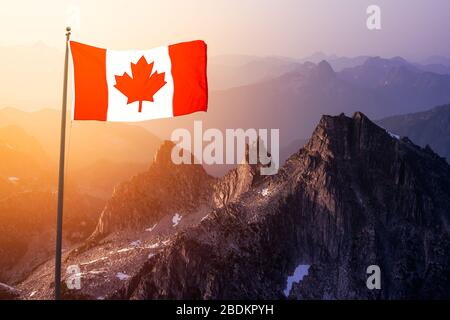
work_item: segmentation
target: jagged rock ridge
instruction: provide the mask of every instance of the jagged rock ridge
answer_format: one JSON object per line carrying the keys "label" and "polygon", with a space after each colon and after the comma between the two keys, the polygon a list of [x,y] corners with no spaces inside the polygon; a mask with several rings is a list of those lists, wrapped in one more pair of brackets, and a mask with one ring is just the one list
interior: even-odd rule
{"label": "jagged rock ridge", "polygon": [[165,215],[180,212],[188,213],[195,210],[202,205],[209,205],[212,187],[215,179],[207,174],[201,165],[189,164],[174,165],[170,159],[173,142],[166,141],[161,145],[149,170],[134,177],[130,180],[121,184],[116,188],[112,197],[108,202],[102,213],[96,230],[91,238],[95,239],[103,237],[115,231],[126,229],[135,230],[156,223]]}
{"label": "jagged rock ridge", "polygon": [[[271,299],[284,298],[283,291],[287,278],[299,264],[311,265],[309,275],[290,291],[289,298],[314,299],[360,299],[449,298],[450,281],[448,270],[448,258],[450,254],[449,219],[450,170],[447,163],[428,149],[421,149],[406,139],[398,140],[374,124],[361,113],[356,113],[353,118],[324,116],[306,147],[290,158],[277,176],[268,177],[241,196],[240,200],[214,211],[210,218],[198,225],[177,235],[170,246],[148,261],[133,284],[116,293],[115,297],[149,299],[228,299],[232,298]],[[368,290],[366,286],[366,268],[374,263],[382,269],[382,290]]]}
{"label": "jagged rock ridge", "polygon": [[[169,244],[174,234],[199,223],[209,217],[210,212],[217,208],[238,200],[241,194],[246,193],[259,178],[258,165],[248,164],[248,153],[243,162],[221,179],[217,179],[208,175],[201,165],[172,164],[171,155],[174,143],[167,141],[162,144],[148,170],[117,186],[113,195],[104,208],[94,232],[84,244],[64,254],[64,266],[79,265],[83,284],[82,292],[71,291],[63,285],[65,297],[71,299],[95,299],[99,297],[107,297],[123,286],[124,280],[137,276],[145,261]],[[51,287],[53,265],[51,260],[35,272],[18,287],[24,292],[29,292],[29,297],[35,299],[51,298],[52,294]]]}
{"label": "jagged rock ridge", "polygon": [[[429,148],[423,149],[414,145],[407,139],[397,139],[359,112],[351,118],[341,115],[336,117],[324,116],[306,146],[290,157],[276,176],[259,176],[255,166],[244,163],[218,181],[208,176],[200,166],[174,166],[168,158],[172,144],[164,143],[153,165],[147,172],[118,187],[113,197],[104,210],[90,247],[67,258],[66,264],[82,263],[86,268],[83,272],[87,277],[81,293],[67,293],[67,297],[130,299],[284,299],[287,279],[299,265],[310,265],[308,274],[299,284],[294,282],[286,297],[293,299],[359,299],[450,298],[448,259],[450,252],[449,221],[450,193],[450,166]],[[379,265],[382,272],[382,290],[368,290],[366,286],[366,267],[373,264]],[[170,226],[172,233],[153,233],[173,216],[174,210],[182,210],[186,217]],[[44,268],[18,288],[24,292],[42,282]],[[143,243],[120,249],[120,245],[131,241],[130,235]],[[147,239],[137,231],[153,224]],[[35,294],[39,298],[48,296],[48,284],[43,283],[44,293]],[[87,275],[104,271],[103,280]],[[120,281],[110,280],[120,270]],[[110,256],[101,256],[109,251]]]}

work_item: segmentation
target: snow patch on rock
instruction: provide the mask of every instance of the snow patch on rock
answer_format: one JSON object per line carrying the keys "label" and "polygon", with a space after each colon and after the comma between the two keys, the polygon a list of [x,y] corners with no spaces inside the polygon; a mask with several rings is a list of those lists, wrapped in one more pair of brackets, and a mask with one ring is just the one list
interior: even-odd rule
{"label": "snow patch on rock", "polygon": [[158,243],[153,243],[155,244],[151,244],[145,247],[148,249],[155,249],[159,247],[161,245]]}
{"label": "snow patch on rock", "polygon": [[176,213],[173,217],[172,219],[173,227],[176,227],[179,223],[181,221],[182,217],[179,213]]}
{"label": "snow patch on rock", "polygon": [[122,253],[130,251],[135,249],[134,247],[132,248],[124,248],[117,251],[115,252],[119,253]]}
{"label": "snow patch on rock", "polygon": [[141,240],[137,240],[130,243],[130,245],[134,247],[137,247],[141,245]]}
{"label": "snow patch on rock", "polygon": [[264,188],[261,192],[261,195],[264,197],[268,196],[270,193],[269,189],[268,188]]}
{"label": "snow patch on rock", "polygon": [[92,270],[87,273],[95,275],[106,273],[106,271],[104,270]]}
{"label": "snow patch on rock", "polygon": [[118,272],[116,275],[116,276],[119,280],[124,281],[128,280],[131,277],[125,273],[121,272]]}
{"label": "snow patch on rock", "polygon": [[288,276],[286,287],[284,290],[284,294],[287,298],[292,288],[293,283],[297,283],[303,280],[304,276],[305,276],[309,273],[308,272],[310,265],[307,265],[299,264],[296,268],[292,276]]}
{"label": "snow patch on rock", "polygon": [[109,258],[107,257],[103,257],[89,261],[80,263],[81,267],[82,266],[93,264],[100,261],[103,261]]}
{"label": "snow patch on rock", "polygon": [[389,135],[393,138],[397,139],[398,141],[400,138],[400,136],[392,133],[386,130]]}
{"label": "snow patch on rock", "polygon": [[155,223],[152,227],[145,229],[145,231],[150,232],[152,232],[157,225],[157,223]]}

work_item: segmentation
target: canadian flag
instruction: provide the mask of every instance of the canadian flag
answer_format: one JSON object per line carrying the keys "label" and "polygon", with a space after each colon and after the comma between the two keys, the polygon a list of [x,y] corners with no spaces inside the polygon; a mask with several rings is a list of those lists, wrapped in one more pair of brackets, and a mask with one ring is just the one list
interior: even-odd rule
{"label": "canadian flag", "polygon": [[146,50],[116,51],[99,48],[76,42],[70,41],[70,49],[73,61],[73,79],[74,87],[72,115],[73,120],[125,121],[130,122],[178,116],[199,111],[207,111],[208,95],[206,68],[207,61],[206,44],[202,41],[187,42]]}

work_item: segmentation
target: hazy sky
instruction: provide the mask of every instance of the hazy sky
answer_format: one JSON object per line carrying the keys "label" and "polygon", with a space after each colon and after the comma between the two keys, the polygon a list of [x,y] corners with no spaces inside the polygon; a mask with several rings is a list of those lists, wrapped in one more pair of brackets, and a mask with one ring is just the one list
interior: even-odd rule
{"label": "hazy sky", "polygon": [[[411,60],[418,60],[433,55],[450,56],[450,0],[231,0],[37,0],[0,0],[0,108],[10,106],[29,110],[60,106],[65,36],[65,25],[70,24],[73,28],[72,39],[97,46],[112,49],[145,49],[187,40],[202,39],[207,42],[209,56],[224,54],[275,55],[301,58],[318,51],[345,56],[367,55],[389,57],[400,55]],[[367,15],[366,10],[371,3],[381,7],[381,30],[371,31],[366,28]]]}
{"label": "hazy sky", "polygon": [[[15,45],[30,45],[40,41],[52,47],[64,48],[64,27],[69,21],[74,27],[73,39],[99,46],[113,49],[146,48],[197,38],[206,40],[209,45],[209,51],[212,55],[231,53],[263,55],[278,55],[300,57],[319,51],[341,55],[367,54],[389,56],[400,55],[410,58],[421,58],[431,55],[450,55],[450,0],[444,0],[225,0],[126,0],[68,0],[10,1],[0,0],[0,47]],[[369,31],[366,27],[366,9],[371,3],[381,6],[382,31]]]}

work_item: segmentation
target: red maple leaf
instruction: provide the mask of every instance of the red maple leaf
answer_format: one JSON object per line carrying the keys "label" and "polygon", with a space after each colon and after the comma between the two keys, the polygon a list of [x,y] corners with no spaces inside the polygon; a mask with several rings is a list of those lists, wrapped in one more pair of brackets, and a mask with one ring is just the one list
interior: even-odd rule
{"label": "red maple leaf", "polygon": [[139,112],[142,112],[142,101],[148,101],[153,102],[153,95],[157,92],[167,83],[165,80],[165,73],[158,73],[156,70],[152,75],[153,63],[148,64],[144,56],[142,56],[136,64],[131,63],[132,78],[126,72],[121,76],[115,75],[116,84],[113,86],[128,98],[127,104],[129,104],[139,100]]}

